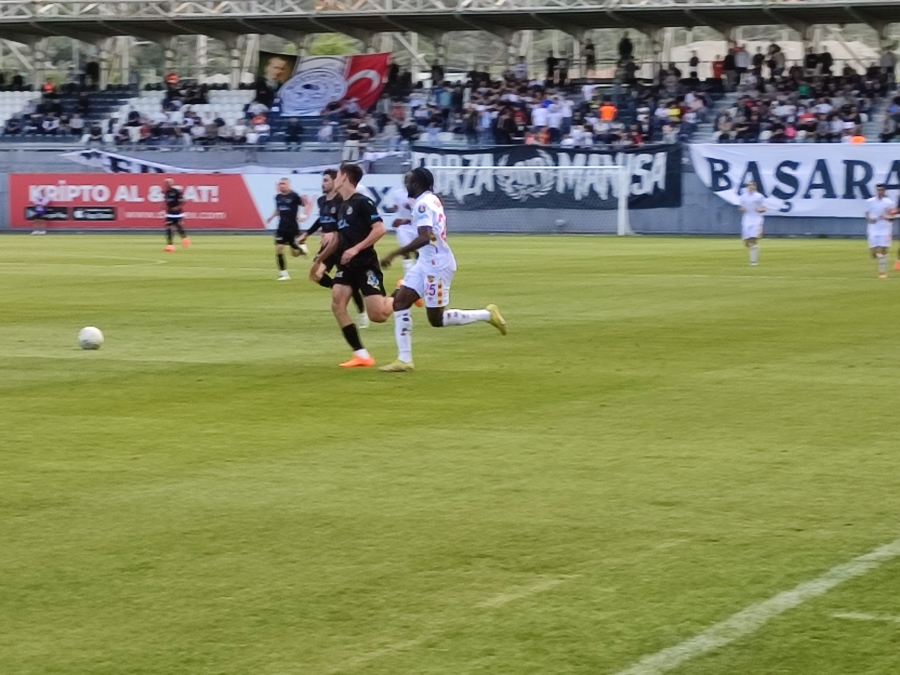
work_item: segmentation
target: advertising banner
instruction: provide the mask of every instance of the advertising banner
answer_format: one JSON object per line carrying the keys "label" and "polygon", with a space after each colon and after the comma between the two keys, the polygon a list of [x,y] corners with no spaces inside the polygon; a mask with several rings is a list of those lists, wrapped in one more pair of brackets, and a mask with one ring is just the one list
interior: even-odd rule
{"label": "advertising banner", "polygon": [[741,187],[751,180],[756,181],[759,191],[764,194],[770,215],[812,217],[862,218],[864,211],[863,201],[874,195],[875,184],[885,183],[889,194],[895,198],[900,187],[900,145],[875,143],[855,144],[693,144],[690,148],[694,169],[700,180],[718,196],[736,206]]}
{"label": "advertising banner", "polygon": [[298,62],[293,75],[279,90],[281,117],[319,115],[326,105],[335,101],[347,101],[355,99],[360,109],[364,111],[373,106],[380,96],[388,67],[389,53],[380,53],[346,56],[308,56]]}
{"label": "advertising banner", "polygon": [[[524,145],[468,150],[450,150],[417,146],[413,152],[413,166],[424,166],[434,171],[437,191],[447,203],[468,211],[516,208],[548,208],[560,210],[616,209],[619,187],[613,174],[600,168],[614,165],[627,166],[631,175],[629,201],[629,208],[639,209],[677,207],[681,205],[681,148],[677,145],[660,145],[609,151]],[[504,171],[504,166],[514,170]]]}
{"label": "advertising banner", "polygon": [[[48,212],[44,218],[53,229],[149,229],[161,227],[164,219],[163,182],[164,174],[10,174],[9,179],[9,223],[12,228],[31,228],[35,216],[33,206],[40,193],[49,198]],[[187,230],[219,229],[259,230],[276,228],[277,223],[266,223],[273,211],[277,180],[284,174],[175,174],[171,176],[185,195],[184,223]],[[316,202],[321,193],[321,176],[317,174],[289,175],[293,190],[309,199],[313,207],[306,226],[312,225],[318,215]],[[380,205],[389,191],[402,185],[402,176],[397,174],[365,176],[361,189]],[[385,222],[389,226],[394,218],[385,216]]]}

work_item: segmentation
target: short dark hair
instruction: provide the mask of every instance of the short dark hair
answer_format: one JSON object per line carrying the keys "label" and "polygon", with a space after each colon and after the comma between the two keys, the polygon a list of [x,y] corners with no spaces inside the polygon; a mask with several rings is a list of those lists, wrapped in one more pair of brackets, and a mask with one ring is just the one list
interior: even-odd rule
{"label": "short dark hair", "polygon": [[340,166],[339,171],[345,175],[352,185],[357,186],[364,175],[363,169],[357,164],[344,161]]}
{"label": "short dark hair", "polygon": [[876,189],[879,188],[886,189],[886,185],[884,183],[880,183],[875,185]]}
{"label": "short dark hair", "polygon": [[323,176],[328,176],[333,179],[332,180],[336,178],[337,174],[337,170],[335,169],[325,169],[327,170],[323,171]]}

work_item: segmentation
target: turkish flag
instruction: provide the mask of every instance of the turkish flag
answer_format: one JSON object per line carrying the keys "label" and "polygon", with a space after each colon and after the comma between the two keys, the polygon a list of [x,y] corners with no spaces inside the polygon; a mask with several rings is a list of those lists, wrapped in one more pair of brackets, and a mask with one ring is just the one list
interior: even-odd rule
{"label": "turkish flag", "polygon": [[381,93],[388,68],[389,53],[380,53],[376,54],[356,55],[347,58],[345,74],[345,79],[347,86],[346,99],[356,98],[361,110],[367,110],[376,103]]}

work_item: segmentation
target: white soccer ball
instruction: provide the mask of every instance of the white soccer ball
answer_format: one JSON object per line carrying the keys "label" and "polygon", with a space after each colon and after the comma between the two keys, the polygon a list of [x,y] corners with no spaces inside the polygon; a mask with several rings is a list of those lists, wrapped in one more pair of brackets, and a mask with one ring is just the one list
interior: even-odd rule
{"label": "white soccer ball", "polygon": [[104,336],[100,329],[92,326],[88,326],[81,329],[78,335],[78,342],[82,349],[89,350],[96,350],[100,348],[104,341]]}

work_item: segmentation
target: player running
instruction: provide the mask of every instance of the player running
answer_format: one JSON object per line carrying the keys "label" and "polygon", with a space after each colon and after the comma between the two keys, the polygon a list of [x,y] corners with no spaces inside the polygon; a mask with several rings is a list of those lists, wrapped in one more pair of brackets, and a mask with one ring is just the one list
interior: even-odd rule
{"label": "player running", "polygon": [[[283,176],[277,183],[277,193],[275,197],[275,211],[267,220],[267,224],[277,217],[279,219],[274,241],[277,261],[279,272],[278,281],[290,280],[290,276],[287,270],[283,253],[285,245],[289,246],[294,257],[307,254],[306,246],[297,242],[300,236],[299,221],[307,218],[311,209],[310,201],[293,191],[289,179]],[[305,212],[301,215],[300,210],[302,206]]]}
{"label": "player running", "polygon": [[46,235],[46,230],[47,216],[49,209],[50,200],[43,188],[37,188],[33,207],[32,208],[33,215],[32,220],[35,227],[31,234],[34,235]]}
{"label": "player running", "polygon": [[355,190],[363,175],[362,167],[344,161],[338,171],[334,185],[342,200],[337,216],[338,239],[327,246],[322,255],[326,260],[334,249],[340,256],[332,287],[332,310],[353,353],[353,358],[339,365],[344,368],[373,367],[375,362],[360,340],[357,328],[346,309],[353,291],[358,289],[365,299],[365,305],[369,319],[377,323],[385,322],[392,312],[392,300],[385,297],[382,273],[374,245],[385,233],[384,224],[373,201]]}
{"label": "player running", "polygon": [[417,299],[423,298],[429,323],[435,327],[462,325],[481,321],[488,323],[505,335],[508,327],[495,304],[489,304],[485,309],[477,310],[448,309],[451,284],[456,268],[456,261],[447,241],[446,218],[441,200],[433,193],[434,179],[429,169],[417,168],[411,172],[407,185],[410,197],[414,198],[413,223],[417,231],[417,237],[406,246],[396,249],[382,260],[382,265],[387,268],[393,259],[418,250],[419,256],[414,266],[405,273],[401,286],[394,296],[395,336],[398,348],[398,359],[380,370],[387,372],[405,372],[414,370],[412,354],[412,320],[410,309]]}
{"label": "player running", "polygon": [[[322,255],[331,243],[331,251],[336,251],[337,225],[337,216],[342,200],[334,185],[334,180],[337,175],[337,171],[333,169],[328,169],[323,172],[322,181],[322,195],[317,199],[319,217],[312,226],[300,236],[299,242],[303,244],[310,235],[321,229],[322,233],[320,248],[313,260],[309,275],[311,280],[326,288],[333,288],[333,280],[329,273],[339,262],[339,256],[335,253],[331,253],[327,259],[323,259]],[[367,328],[369,324],[362,296],[358,290],[354,288],[352,297],[359,313],[357,326],[362,329]]]}
{"label": "player running", "polygon": [[171,177],[164,180],[164,198],[166,206],[165,227],[167,244],[164,250],[167,252],[174,252],[175,248],[173,244],[173,230],[176,230],[181,238],[182,247],[187,248],[191,243],[182,225],[184,215],[183,213],[184,197],[182,191],[175,187],[174,181]]}
{"label": "player running", "polygon": [[757,184],[753,181],[748,181],[745,186],[745,191],[739,195],[739,210],[743,214],[741,223],[742,233],[742,239],[749,252],[749,261],[751,266],[758,265],[759,254],[758,247],[758,239],[762,236],[763,222],[763,214],[766,210],[764,204],[764,196],[757,191]]}
{"label": "player running", "polygon": [[886,186],[879,183],[876,187],[876,195],[866,200],[867,240],[872,257],[876,259],[878,264],[878,277],[882,279],[887,278],[887,261],[892,238],[893,220],[897,217],[896,212],[897,205],[893,200],[886,196]]}

